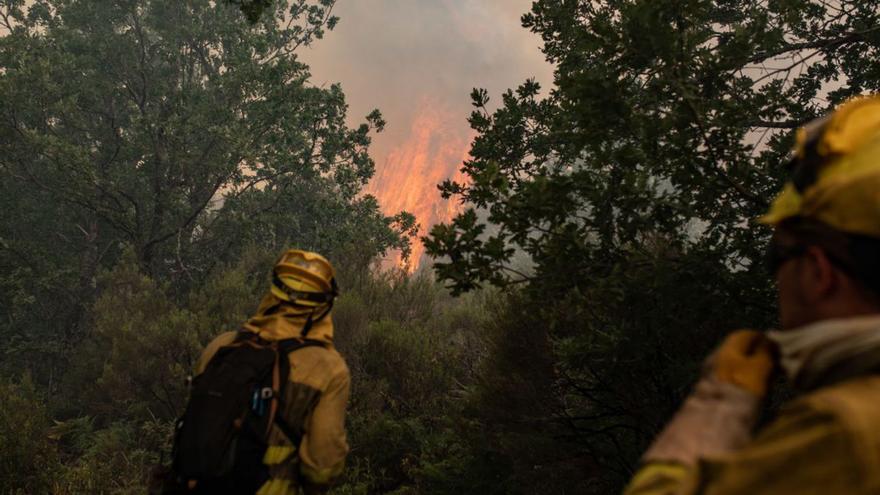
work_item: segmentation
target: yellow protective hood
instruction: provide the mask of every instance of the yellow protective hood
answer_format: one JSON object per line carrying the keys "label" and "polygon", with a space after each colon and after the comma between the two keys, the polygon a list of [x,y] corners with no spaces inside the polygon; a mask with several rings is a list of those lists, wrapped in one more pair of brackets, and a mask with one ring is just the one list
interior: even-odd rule
{"label": "yellow protective hood", "polygon": [[[760,219],[761,224],[777,225],[787,219],[797,217],[815,219],[841,232],[880,238],[880,95],[853,100],[843,105],[833,114],[820,122],[820,130],[802,129],[798,137],[797,156],[802,159],[805,147],[812,141],[824,163],[820,168],[815,182],[800,193],[791,181],[784,188],[773,204],[769,212]],[[820,134],[815,138],[808,137],[812,134]]]}
{"label": "yellow protective hood", "polygon": [[[279,340],[302,337],[302,331],[312,310],[300,308],[285,304],[270,291],[263,298],[255,315],[244,324],[244,328],[257,334],[267,340]],[[333,327],[332,312],[318,321],[314,321],[311,328],[308,332],[307,338],[320,341],[332,347],[333,343]],[[314,316],[320,316],[320,309]]]}

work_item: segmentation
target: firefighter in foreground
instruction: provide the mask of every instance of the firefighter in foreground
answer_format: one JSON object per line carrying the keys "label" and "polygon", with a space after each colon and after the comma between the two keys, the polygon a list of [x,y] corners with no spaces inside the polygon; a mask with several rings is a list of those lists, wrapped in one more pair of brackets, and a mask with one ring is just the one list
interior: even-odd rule
{"label": "firefighter in foreground", "polygon": [[208,345],[198,361],[189,404],[179,426],[175,442],[174,469],[178,487],[164,493],[243,493],[265,495],[322,494],[341,473],[348,450],[344,426],[345,411],[349,394],[350,376],[344,360],[333,347],[333,325],[330,313],[337,290],[332,265],[319,254],[290,249],[280,259],[273,269],[271,289],[263,298],[255,315],[246,322],[241,330],[220,335]]}
{"label": "firefighter in foreground", "polygon": [[[762,333],[745,329],[729,335],[706,363],[704,374],[685,404],[644,455],[643,464],[624,493],[628,495],[679,494],[880,494],[880,96],[853,99],[825,118],[814,121],[799,131],[791,178],[762,221],[775,227],[768,257],[778,285],[781,330]],[[776,419],[756,433],[752,432],[772,373],[780,367],[799,396],[781,408]]]}

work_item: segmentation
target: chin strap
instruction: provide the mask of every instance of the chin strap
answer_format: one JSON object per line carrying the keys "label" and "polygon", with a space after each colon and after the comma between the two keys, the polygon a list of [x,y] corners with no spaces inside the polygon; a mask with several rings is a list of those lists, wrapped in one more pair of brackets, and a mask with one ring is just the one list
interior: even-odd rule
{"label": "chin strap", "polygon": [[328,315],[332,309],[335,299],[338,294],[338,288],[336,284],[335,278],[331,280],[331,291],[325,294],[327,298],[326,308],[316,319],[314,316],[318,309],[317,307],[310,313],[304,326],[301,332],[301,335],[304,339],[312,328],[313,324],[320,321]]}

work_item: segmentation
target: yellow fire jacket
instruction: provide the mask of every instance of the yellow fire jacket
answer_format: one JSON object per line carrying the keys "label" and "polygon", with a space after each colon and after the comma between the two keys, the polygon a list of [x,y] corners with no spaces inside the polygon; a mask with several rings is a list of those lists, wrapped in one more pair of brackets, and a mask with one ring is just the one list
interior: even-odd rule
{"label": "yellow fire jacket", "polygon": [[[863,495],[880,493],[880,347],[876,343],[865,345],[866,332],[880,332],[880,320],[876,320],[874,329],[851,333],[862,341],[825,368],[822,381],[810,392],[784,406],[776,419],[753,438],[743,438],[734,422],[739,418],[744,425],[749,423],[748,405],[730,413],[730,404],[713,406],[710,402],[724,396],[718,388],[699,399],[699,387],[692,399],[703,404],[686,403],[683,410],[690,408],[693,414],[702,414],[705,422],[691,421],[688,436],[680,435],[678,443],[668,442],[666,450],[658,452],[656,446],[646,455],[646,462],[625,491],[625,495],[717,495],[736,494]],[[675,452],[687,452],[694,438],[710,439],[721,453],[701,456],[691,462],[687,455],[676,458]],[[739,438],[728,438],[721,442],[702,431],[711,429],[728,431],[730,426]],[[835,326],[859,324],[854,320],[824,324],[823,333]]]}
{"label": "yellow fire jacket", "polygon": [[[350,383],[349,371],[342,357],[333,347],[333,322],[330,314],[312,326],[307,338],[324,342],[325,347],[304,347],[290,353],[290,377],[283,396],[284,409],[279,411],[289,427],[301,435],[300,445],[294,445],[277,426],[273,426],[269,436],[269,446],[262,461],[269,467],[270,478],[259,491],[257,495],[288,495],[320,493],[326,490],[341,473],[349,449],[344,426]],[[265,340],[281,340],[300,336],[307,316],[279,303],[270,293],[263,300],[257,312],[244,326],[245,330],[255,332]],[[227,332],[214,339],[205,349],[196,365],[196,374],[201,373],[219,348],[234,341],[237,332]]]}
{"label": "yellow fire jacket", "polygon": [[655,462],[647,464],[637,475],[625,493],[629,495],[742,494],[756,495],[767,494],[831,495],[838,494],[880,494],[880,376],[870,376],[855,379],[814,392],[784,407],[778,418],[745,447],[731,454],[699,460],[696,466]]}

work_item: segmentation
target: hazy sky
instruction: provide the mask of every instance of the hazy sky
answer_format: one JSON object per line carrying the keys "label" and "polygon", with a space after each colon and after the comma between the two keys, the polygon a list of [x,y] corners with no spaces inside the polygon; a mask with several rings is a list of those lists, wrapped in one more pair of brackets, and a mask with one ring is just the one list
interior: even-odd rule
{"label": "hazy sky", "polygon": [[387,152],[385,148],[399,142],[410,126],[420,105],[427,99],[455,113],[462,126],[470,110],[468,94],[473,87],[486,87],[494,96],[532,76],[545,83],[552,81],[551,69],[540,51],[540,39],[520,26],[520,16],[529,10],[532,0],[338,0],[334,13],[342,18],[337,28],[302,54],[311,67],[315,84],[341,82],[350,104],[352,118],[360,118],[374,108],[380,108],[389,124],[385,135],[376,138],[377,152]]}
{"label": "hazy sky", "polygon": [[374,137],[372,153],[377,165],[377,175],[371,188],[388,212],[406,209],[415,213],[425,229],[435,222],[448,219],[453,210],[441,203],[435,188],[436,183],[454,174],[465,156],[472,136],[466,120],[471,108],[469,94],[473,87],[487,88],[494,102],[499,102],[502,91],[515,87],[528,78],[535,77],[546,89],[552,81],[552,69],[544,60],[540,38],[521,27],[520,16],[530,8],[531,0],[338,0],[334,13],[342,19],[335,30],[301,54],[312,69],[314,85],[340,82],[349,102],[351,124],[358,123],[373,108],[380,109],[388,123],[385,132]]}

